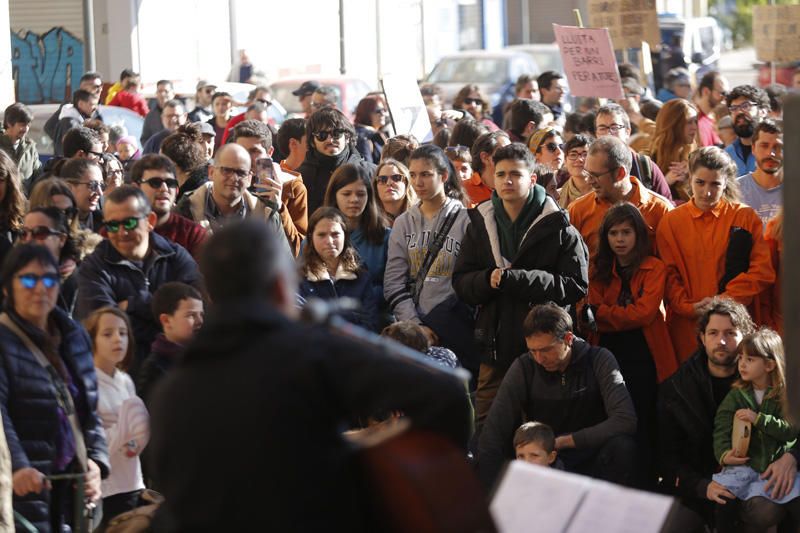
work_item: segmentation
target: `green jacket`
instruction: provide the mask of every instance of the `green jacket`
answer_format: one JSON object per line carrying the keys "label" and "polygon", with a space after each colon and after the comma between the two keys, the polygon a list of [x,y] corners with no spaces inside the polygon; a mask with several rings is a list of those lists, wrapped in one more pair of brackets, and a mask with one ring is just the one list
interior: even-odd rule
{"label": "green jacket", "polygon": [[748,451],[749,462],[747,464],[755,471],[761,473],[773,462],[794,445],[798,430],[782,417],[780,404],[777,398],[767,398],[771,389],[767,390],[761,406],[757,405],[752,387],[744,389],[732,388],[718,408],[714,426],[714,455],[720,463],[724,454],[732,449],[731,436],[735,412],[740,409],[750,409],[759,414],[752,428],[751,438]]}
{"label": "green jacket", "polygon": [[17,164],[23,184],[27,185],[31,178],[38,176],[42,168],[35,142],[26,136],[21,141],[19,145],[15,150],[11,139],[3,133],[0,137],[0,149],[4,150]]}

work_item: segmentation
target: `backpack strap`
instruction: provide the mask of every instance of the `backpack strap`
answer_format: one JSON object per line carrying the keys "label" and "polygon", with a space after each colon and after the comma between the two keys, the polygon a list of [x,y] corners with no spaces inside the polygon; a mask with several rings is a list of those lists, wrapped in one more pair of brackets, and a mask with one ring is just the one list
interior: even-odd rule
{"label": "backpack strap", "polygon": [[652,190],[653,180],[652,181],[653,173],[653,161],[647,156],[643,154],[637,154],[639,164],[640,172],[640,181],[644,184],[646,188]]}

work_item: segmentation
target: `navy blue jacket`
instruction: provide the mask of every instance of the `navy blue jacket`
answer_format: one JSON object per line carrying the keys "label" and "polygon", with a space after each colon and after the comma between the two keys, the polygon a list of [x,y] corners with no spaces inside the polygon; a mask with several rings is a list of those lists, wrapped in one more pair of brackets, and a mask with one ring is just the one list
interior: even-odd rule
{"label": "navy blue jacket", "polygon": [[[18,337],[4,325],[0,325],[0,405],[5,433],[11,457],[13,471],[30,466],[47,475],[53,473],[52,466],[55,456],[58,421],[56,395],[47,372]],[[102,477],[107,477],[110,468],[104,430],[96,413],[98,393],[90,339],[86,331],[57,307],[50,313],[62,334],[60,354],[74,380],[82,399],[75,401],[89,458],[100,466]],[[50,532],[49,490],[38,494],[30,494],[23,497],[14,496],[14,510],[20,513],[42,532]]]}
{"label": "navy blue jacket", "polygon": [[333,300],[338,298],[347,297],[358,300],[361,304],[361,308],[357,311],[346,313],[342,317],[350,322],[368,329],[375,330],[377,326],[377,321],[379,314],[379,309],[377,297],[371,282],[369,273],[365,268],[357,272],[347,271],[340,266],[335,277],[337,279],[331,279],[327,272],[314,274],[307,272],[298,289],[300,294],[304,299],[315,298],[326,300]]}
{"label": "navy blue jacket", "polygon": [[104,240],[83,262],[78,271],[78,299],[74,316],[82,320],[94,310],[104,306],[117,306],[119,302],[127,301],[127,313],[131,321],[136,345],[137,362],[141,362],[147,355],[153,341],[160,330],[160,325],[151,310],[152,294],[164,283],[175,281],[186,283],[200,289],[201,279],[196,262],[184,248],[167,240],[151,231],[151,250],[143,265],[139,266],[121,256],[108,240]]}

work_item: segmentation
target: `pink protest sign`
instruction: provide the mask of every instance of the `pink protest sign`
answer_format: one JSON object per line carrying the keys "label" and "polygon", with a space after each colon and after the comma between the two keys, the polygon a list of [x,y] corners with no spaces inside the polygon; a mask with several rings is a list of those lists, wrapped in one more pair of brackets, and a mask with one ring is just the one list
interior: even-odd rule
{"label": "pink protest sign", "polygon": [[570,91],[573,96],[581,96],[620,99],[624,97],[610,35],[606,28],[582,28],[553,24],[556,41],[559,47]]}

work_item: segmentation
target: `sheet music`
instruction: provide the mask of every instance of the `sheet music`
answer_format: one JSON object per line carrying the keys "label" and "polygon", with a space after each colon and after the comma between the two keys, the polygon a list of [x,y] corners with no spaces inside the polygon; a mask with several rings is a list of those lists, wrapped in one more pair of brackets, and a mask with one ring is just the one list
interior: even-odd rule
{"label": "sheet music", "polygon": [[568,533],[584,533],[588,531],[595,533],[659,533],[672,505],[672,499],[666,496],[630,489],[609,483],[593,480],[587,493],[567,530]]}

